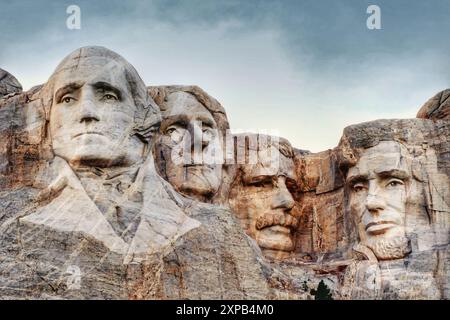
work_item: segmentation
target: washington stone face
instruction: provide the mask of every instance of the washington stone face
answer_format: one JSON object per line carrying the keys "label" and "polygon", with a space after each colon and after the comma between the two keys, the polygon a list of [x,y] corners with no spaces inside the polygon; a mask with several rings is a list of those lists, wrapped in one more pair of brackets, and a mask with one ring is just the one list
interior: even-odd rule
{"label": "washington stone face", "polygon": [[23,93],[19,82],[6,71],[0,70],[0,298],[8,299],[315,299],[319,283],[329,288],[333,299],[445,299],[449,298],[450,137],[450,114],[448,110],[448,89],[432,98],[421,108],[416,119],[378,120],[346,127],[337,148],[317,153],[294,148],[286,139],[254,133],[232,135],[224,107],[198,86],[160,86],[144,83],[135,69],[121,56],[103,47],[85,47],[75,51],[62,60],[46,83]]}

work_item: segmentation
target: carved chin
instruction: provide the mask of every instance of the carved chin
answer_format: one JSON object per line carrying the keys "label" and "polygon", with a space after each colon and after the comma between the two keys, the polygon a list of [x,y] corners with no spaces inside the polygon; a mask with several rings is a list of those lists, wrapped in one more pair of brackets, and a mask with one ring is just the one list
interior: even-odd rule
{"label": "carved chin", "polygon": [[124,162],[124,157],[119,155],[113,156],[109,150],[104,150],[106,151],[102,153],[98,151],[102,149],[98,147],[88,146],[83,146],[78,148],[75,153],[71,155],[70,159],[66,159],[71,163],[76,164],[84,164],[94,166],[108,166],[115,165],[119,163]]}
{"label": "carved chin", "polygon": [[399,236],[391,238],[385,239],[387,238],[374,239],[368,242],[367,245],[373,252],[379,260],[391,260],[404,258],[406,256],[411,252],[411,250],[408,238],[404,236]]}
{"label": "carved chin", "polygon": [[84,139],[78,138],[77,143],[70,143],[64,144],[54,142],[53,149],[55,155],[60,156],[70,163],[74,164],[77,163],[88,163],[94,165],[98,163],[107,164],[113,162],[113,153],[116,149],[116,146],[109,144],[107,140],[102,136],[93,135],[96,141],[103,137],[102,143],[96,143],[92,142],[93,138],[88,136]]}
{"label": "carved chin", "polygon": [[186,179],[179,184],[175,181],[174,185],[178,185],[178,191],[184,194],[193,196],[198,195],[204,197],[210,197],[214,195],[217,191],[219,187],[218,180],[213,176],[208,175],[204,175],[198,172],[192,173],[192,170],[188,175]]}
{"label": "carved chin", "polygon": [[294,243],[290,234],[290,230],[287,228],[279,226],[274,226],[265,228],[257,232],[256,237],[257,242],[260,247],[264,249],[278,250],[283,251],[292,251],[294,248]]}

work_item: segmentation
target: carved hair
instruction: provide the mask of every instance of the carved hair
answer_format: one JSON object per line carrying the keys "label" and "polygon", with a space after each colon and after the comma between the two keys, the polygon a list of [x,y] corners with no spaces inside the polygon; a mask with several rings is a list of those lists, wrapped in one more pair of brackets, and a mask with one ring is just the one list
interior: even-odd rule
{"label": "carved hair", "polygon": [[226,132],[229,128],[229,123],[226,114],[225,110],[219,102],[208,94],[198,86],[152,86],[148,88],[148,93],[154,100],[158,104],[162,111],[166,111],[165,104],[169,95],[176,92],[184,92],[193,95],[212,115],[217,125],[218,129],[224,137]]}
{"label": "carved hair", "polygon": [[113,61],[123,66],[127,82],[127,86],[131,94],[136,107],[134,133],[146,142],[150,142],[154,133],[157,129],[161,120],[160,112],[159,108],[152,98],[147,94],[146,86],[133,66],[122,57],[116,53],[106,48],[97,46],[90,46],[77,49],[62,60],[43,88],[42,95],[47,121],[49,121],[51,108],[54,97],[54,82],[58,75],[68,70],[75,69],[81,64],[86,62],[86,60],[93,60],[98,65],[107,65],[109,61]]}
{"label": "carved hair", "polygon": [[[292,146],[288,140],[284,138],[263,134],[249,133],[242,133],[234,135],[234,139],[237,144],[239,140],[245,138],[245,149],[248,150],[251,148],[256,148],[255,151],[259,151],[267,149],[271,147],[275,148],[284,156],[291,159],[296,155]],[[236,153],[238,149],[236,147],[235,152]],[[253,142],[251,144],[250,140]]]}
{"label": "carved hair", "polygon": [[[268,135],[251,133],[243,133],[234,135],[235,145],[238,144],[237,140],[244,138],[245,158],[245,163],[238,164],[236,168],[237,170],[244,171],[246,166],[248,166],[248,161],[249,152],[248,152],[250,148],[256,148],[256,150],[263,150],[268,149],[272,147],[276,148],[282,155],[294,161],[295,155],[294,149],[288,140],[280,137],[276,137]],[[242,181],[243,175],[241,174],[236,174],[231,184],[231,189]],[[238,158],[238,153],[241,152],[237,147],[234,151],[235,152],[234,156],[237,164],[239,163]],[[249,139],[253,140],[254,144],[250,143]]]}
{"label": "carved hair", "polygon": [[272,146],[276,148],[282,155],[288,158],[293,159],[295,155],[294,150],[292,146],[288,140],[283,138],[274,139],[270,138],[270,146]]}
{"label": "carved hair", "polygon": [[446,89],[438,93],[427,101],[420,109],[417,114],[417,118],[430,119],[437,120],[442,119],[446,119],[450,118],[450,89]]}

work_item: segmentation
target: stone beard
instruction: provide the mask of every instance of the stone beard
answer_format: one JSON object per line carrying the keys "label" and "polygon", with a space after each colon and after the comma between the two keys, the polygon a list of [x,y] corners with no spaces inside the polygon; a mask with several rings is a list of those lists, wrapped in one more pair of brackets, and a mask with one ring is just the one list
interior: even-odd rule
{"label": "stone beard", "polygon": [[383,260],[398,259],[402,258],[409,254],[411,251],[409,240],[404,234],[399,236],[393,237],[386,239],[381,238],[376,240],[372,239],[368,240],[367,245],[374,253],[379,260]]}
{"label": "stone beard", "polygon": [[377,146],[366,149],[356,165],[350,168],[347,174],[347,186],[350,194],[349,199],[350,210],[356,223],[361,244],[370,248],[379,260],[387,260],[403,258],[411,251],[409,240],[406,232],[407,204],[412,201],[411,196],[417,194],[412,188],[418,188],[416,184],[411,183],[412,179],[411,158],[407,149],[399,143],[392,141],[382,141]]}

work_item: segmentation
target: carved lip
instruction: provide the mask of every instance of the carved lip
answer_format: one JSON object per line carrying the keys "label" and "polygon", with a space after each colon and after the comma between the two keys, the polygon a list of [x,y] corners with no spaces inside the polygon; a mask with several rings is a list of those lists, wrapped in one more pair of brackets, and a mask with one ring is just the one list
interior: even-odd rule
{"label": "carved lip", "polygon": [[393,227],[397,226],[397,223],[396,223],[392,221],[375,221],[377,222],[371,222],[369,223],[365,226],[365,230],[370,233],[378,233],[386,230]]}
{"label": "carved lip", "polygon": [[272,226],[264,228],[263,231],[264,229],[271,230],[273,232],[280,233],[288,235],[292,234],[291,233],[291,228],[289,227],[278,225],[272,225]]}
{"label": "carved lip", "polygon": [[80,133],[79,133],[73,136],[72,138],[75,138],[82,135],[91,134],[99,135],[103,136],[104,134],[100,132],[94,131],[88,131]]}

